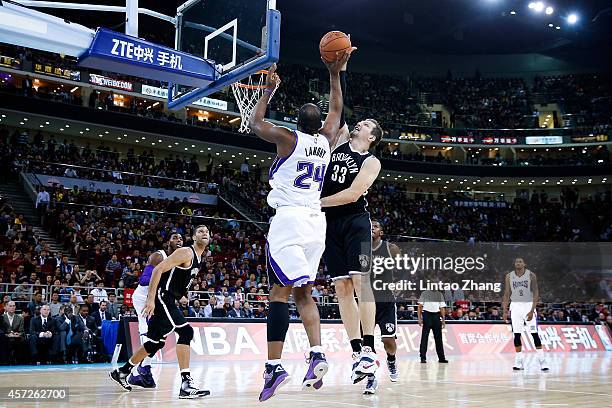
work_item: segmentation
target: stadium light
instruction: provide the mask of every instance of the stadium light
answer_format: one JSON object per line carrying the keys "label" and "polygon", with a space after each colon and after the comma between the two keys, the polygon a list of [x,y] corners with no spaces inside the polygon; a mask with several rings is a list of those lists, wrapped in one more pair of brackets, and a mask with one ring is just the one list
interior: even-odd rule
{"label": "stadium light", "polygon": [[553,7],[549,6],[545,8],[545,14],[549,15],[553,14],[554,10]]}
{"label": "stadium light", "polygon": [[541,1],[539,1],[534,4],[534,11],[538,12],[542,12],[544,10],[545,6],[543,2]]}
{"label": "stadium light", "polygon": [[535,9],[535,2],[531,2],[528,4],[528,8],[531,9]]}
{"label": "stadium light", "polygon": [[574,24],[578,21],[578,17],[577,14],[573,13],[572,13],[567,16],[567,22],[570,24]]}

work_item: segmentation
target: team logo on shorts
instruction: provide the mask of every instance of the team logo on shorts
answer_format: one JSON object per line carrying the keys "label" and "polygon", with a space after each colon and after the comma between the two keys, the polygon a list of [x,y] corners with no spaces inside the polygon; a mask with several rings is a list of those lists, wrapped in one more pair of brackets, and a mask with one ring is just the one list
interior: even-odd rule
{"label": "team logo on shorts", "polygon": [[393,332],[395,329],[395,325],[392,323],[386,323],[385,327],[387,332]]}
{"label": "team logo on shorts", "polygon": [[369,256],[367,255],[362,254],[360,255],[359,256],[359,261],[362,268],[368,268],[369,264]]}

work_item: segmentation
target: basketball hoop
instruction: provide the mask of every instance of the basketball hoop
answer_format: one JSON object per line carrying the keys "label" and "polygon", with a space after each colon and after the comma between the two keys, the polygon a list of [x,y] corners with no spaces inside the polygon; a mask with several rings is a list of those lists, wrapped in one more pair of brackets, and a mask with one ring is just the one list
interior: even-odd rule
{"label": "basketball hoop", "polygon": [[[241,122],[239,130],[240,133],[246,133],[250,131],[248,124],[250,118],[253,112],[255,106],[267,88],[266,79],[268,72],[267,70],[262,70],[252,74],[241,81],[238,81],[232,84],[232,90],[240,111],[241,118]],[[277,84],[271,94],[270,99],[272,98],[279,84]]]}

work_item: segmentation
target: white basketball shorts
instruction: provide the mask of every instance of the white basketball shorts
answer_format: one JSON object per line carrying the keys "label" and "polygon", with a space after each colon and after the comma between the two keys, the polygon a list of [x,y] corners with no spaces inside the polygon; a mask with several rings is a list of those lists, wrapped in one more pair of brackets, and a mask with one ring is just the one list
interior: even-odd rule
{"label": "white basketball shorts", "polygon": [[132,301],[138,318],[138,322],[139,332],[140,336],[146,336],[148,332],[148,327],[147,318],[144,316],[143,311],[146,304],[148,293],[148,287],[144,286],[138,285],[133,294]]}
{"label": "white basketball shorts", "polygon": [[518,333],[520,334],[527,330],[530,333],[537,333],[537,314],[534,310],[533,316],[531,320],[527,320],[527,314],[531,311],[532,303],[530,302],[523,302],[517,303],[515,302],[510,304],[510,315],[513,333]]}
{"label": "white basketball shorts", "polygon": [[325,241],[326,223],[325,214],[319,210],[311,209],[307,207],[287,207],[278,208],[275,215],[272,219],[267,239],[267,248],[266,252],[268,264],[269,283],[284,286],[292,285],[298,287],[315,281],[321,257],[325,248]]}

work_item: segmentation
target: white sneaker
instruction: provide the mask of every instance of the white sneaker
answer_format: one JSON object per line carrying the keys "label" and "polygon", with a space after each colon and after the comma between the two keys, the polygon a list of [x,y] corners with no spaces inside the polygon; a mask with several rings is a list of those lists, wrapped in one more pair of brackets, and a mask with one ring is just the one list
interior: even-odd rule
{"label": "white sneaker", "polygon": [[547,363],[547,361],[545,357],[540,357],[539,360],[540,366],[542,371],[549,371],[549,367]]}
{"label": "white sneaker", "polygon": [[360,353],[354,352],[352,355],[353,362],[352,366],[351,381],[355,384],[361,381],[366,378],[366,375],[357,373],[356,370],[359,365],[360,361]]}
{"label": "white sneaker", "polygon": [[363,347],[360,355],[360,359],[357,365],[353,370],[356,374],[361,375],[371,375],[375,373],[380,363],[376,360],[376,355],[370,347]]}
{"label": "white sneaker", "polygon": [[522,370],[524,369],[522,355],[521,357],[518,353],[515,358],[515,361],[513,366],[513,370],[517,371]]}
{"label": "white sneaker", "polygon": [[363,392],[363,394],[368,395],[376,394],[375,393],[378,387],[378,383],[376,377],[373,375],[369,375],[366,387]]}

